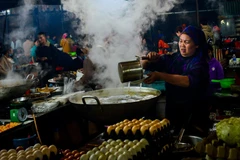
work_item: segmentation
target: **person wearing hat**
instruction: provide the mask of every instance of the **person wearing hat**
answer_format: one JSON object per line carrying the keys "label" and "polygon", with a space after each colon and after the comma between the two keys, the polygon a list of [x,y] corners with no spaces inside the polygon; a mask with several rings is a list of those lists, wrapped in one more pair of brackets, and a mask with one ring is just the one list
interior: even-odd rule
{"label": "person wearing hat", "polygon": [[206,135],[208,130],[208,109],[206,101],[207,101],[206,95],[208,87],[209,81],[209,69],[207,61],[208,57],[207,46],[205,36],[203,32],[199,29],[193,26],[189,26],[184,29],[179,38],[179,47],[180,51],[175,54],[169,55],[160,55],[154,52],[150,52],[147,56],[148,56],[149,60],[143,60],[142,63],[144,68],[152,71],[144,81],[145,84],[150,84],[158,80],[164,80],[166,83],[166,111],[165,115],[175,127],[175,131],[177,132],[181,129],[184,124],[188,124],[188,129],[186,130],[193,133],[199,133],[199,135]]}
{"label": "person wearing hat", "polygon": [[67,33],[64,33],[60,42],[60,46],[61,46],[63,50],[61,50],[65,53],[68,53],[72,51],[71,48],[72,50],[72,46],[73,42],[71,38],[70,39]]}

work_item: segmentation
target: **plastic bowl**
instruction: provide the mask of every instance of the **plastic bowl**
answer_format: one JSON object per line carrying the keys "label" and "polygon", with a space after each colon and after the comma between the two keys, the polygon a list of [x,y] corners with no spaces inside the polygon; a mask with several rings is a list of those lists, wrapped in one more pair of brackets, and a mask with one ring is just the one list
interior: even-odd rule
{"label": "plastic bowl", "polygon": [[221,87],[222,88],[227,89],[225,88],[230,88],[231,86],[231,85],[235,84],[235,79],[233,78],[224,78],[226,79],[218,80],[212,80],[213,83],[220,83]]}
{"label": "plastic bowl", "polygon": [[70,56],[75,57],[76,56],[76,52],[69,52],[69,54]]}

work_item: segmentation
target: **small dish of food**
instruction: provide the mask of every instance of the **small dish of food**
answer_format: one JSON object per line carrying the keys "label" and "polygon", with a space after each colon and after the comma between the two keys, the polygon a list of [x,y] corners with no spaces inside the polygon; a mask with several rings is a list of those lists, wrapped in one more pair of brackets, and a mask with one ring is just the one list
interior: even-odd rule
{"label": "small dish of food", "polygon": [[36,88],[37,92],[44,93],[51,93],[57,90],[59,88],[55,87],[48,87],[46,84],[46,87],[40,88]]}
{"label": "small dish of food", "polygon": [[31,93],[28,95],[25,96],[27,97],[31,100],[38,100],[45,99],[51,95],[48,93],[41,93],[37,92],[35,93]]}

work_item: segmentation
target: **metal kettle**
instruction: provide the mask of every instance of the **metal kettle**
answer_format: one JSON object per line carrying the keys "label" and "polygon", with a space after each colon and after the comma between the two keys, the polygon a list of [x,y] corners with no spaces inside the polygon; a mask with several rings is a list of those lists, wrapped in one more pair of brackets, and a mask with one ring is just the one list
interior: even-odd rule
{"label": "metal kettle", "polygon": [[122,83],[134,81],[143,79],[143,70],[142,65],[140,60],[147,59],[147,57],[137,57],[137,59],[133,61],[129,61],[121,62],[118,63],[118,71],[120,79]]}

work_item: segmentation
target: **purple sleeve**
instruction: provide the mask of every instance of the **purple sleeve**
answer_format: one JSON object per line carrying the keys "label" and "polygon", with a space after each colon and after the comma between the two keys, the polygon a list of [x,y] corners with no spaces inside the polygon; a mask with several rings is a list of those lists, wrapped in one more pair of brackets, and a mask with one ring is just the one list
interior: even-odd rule
{"label": "purple sleeve", "polygon": [[223,79],[224,77],[224,73],[222,65],[218,62],[217,64],[216,62],[216,69],[217,75],[217,79]]}
{"label": "purple sleeve", "polygon": [[195,66],[191,69],[190,70],[187,76],[189,77],[189,84],[190,82],[189,87],[192,88],[197,88],[206,83],[208,83],[209,79],[208,68],[208,64],[202,63],[203,64],[200,63],[192,65]]}
{"label": "purple sleeve", "polygon": [[157,71],[162,72],[160,71],[165,71],[166,67],[167,62],[166,64],[166,62],[168,58],[167,55],[163,55],[158,59],[159,60],[153,63],[150,63],[146,69],[152,71]]}

